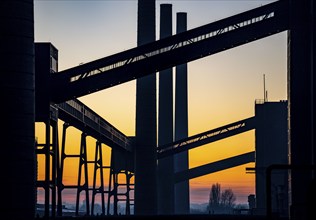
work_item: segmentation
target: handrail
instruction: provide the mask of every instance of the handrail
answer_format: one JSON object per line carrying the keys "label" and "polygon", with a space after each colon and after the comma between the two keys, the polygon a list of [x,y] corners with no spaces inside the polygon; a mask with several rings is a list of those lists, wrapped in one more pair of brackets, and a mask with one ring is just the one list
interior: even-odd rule
{"label": "handrail", "polygon": [[63,111],[82,122],[82,123],[103,135],[112,141],[116,144],[122,147],[126,150],[131,151],[131,144],[129,138],[127,137],[117,129],[87,106],[83,103],[77,99],[72,99],[74,100],[69,100],[65,102],[57,104],[58,109]]}
{"label": "handrail", "polygon": [[[287,29],[287,12],[286,7],[289,1],[279,0],[279,1],[248,11],[184,32],[150,43],[134,48],[103,58],[87,63],[53,74],[51,80],[53,101],[59,102],[68,100],[68,96],[72,97],[98,91],[101,89],[123,83],[151,73],[154,71],[158,71],[171,66],[201,58],[219,51],[234,47],[238,45]],[[220,48],[213,48],[211,45],[215,46],[217,40],[227,37],[228,33],[235,33],[235,43],[227,41],[227,44],[222,43]],[[177,52],[184,54],[177,59],[171,59],[163,63],[159,62],[170,55],[174,56]],[[60,94],[53,88],[60,86],[68,89],[69,95]],[[188,53],[188,52],[201,47],[202,44],[208,42],[204,45],[207,47],[200,52]],[[241,30],[249,33],[248,40],[245,32],[241,40],[239,38]],[[253,34],[253,31],[257,32],[261,25],[264,26],[262,33]],[[100,74],[102,77],[98,77],[98,82],[94,84],[92,79],[96,79]],[[147,60],[151,62],[149,70],[146,62]],[[181,53],[187,49],[187,53]],[[210,43],[211,39],[215,42]],[[92,80],[88,82],[87,78]],[[251,31],[251,28],[256,29]],[[152,59],[159,59],[154,61]]]}
{"label": "handrail", "polygon": [[[56,73],[56,75],[65,74],[63,75],[69,74],[69,81],[72,82],[98,74],[125,65],[135,62],[182,47],[202,40],[220,35],[261,21],[273,18],[275,15],[275,10],[279,3],[278,1],[265,6],[255,9],[209,24],[184,32],[174,36],[169,37],[156,42],[161,42],[158,44],[155,42],[147,44],[143,46],[131,49],[108,57],[85,64],[66,70]],[[248,15],[245,19],[241,19],[240,15]],[[87,70],[81,71],[78,70],[83,68]],[[171,42],[169,38],[174,38]],[[135,51],[137,55],[133,55]]]}
{"label": "handrail", "polygon": [[255,117],[252,117],[232,123],[198,134],[167,144],[160,146],[157,149],[158,157],[161,158],[170,154],[190,149],[205,144],[233,135],[255,128]]}

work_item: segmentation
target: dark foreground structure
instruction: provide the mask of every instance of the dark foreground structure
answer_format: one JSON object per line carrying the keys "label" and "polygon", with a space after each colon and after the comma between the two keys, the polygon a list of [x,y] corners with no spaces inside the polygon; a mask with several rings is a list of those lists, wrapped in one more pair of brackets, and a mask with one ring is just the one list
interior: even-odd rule
{"label": "dark foreground structure", "polygon": [[[245,220],[287,220],[290,218],[274,217],[259,216],[243,215],[197,215],[192,214],[188,215],[145,215],[147,216],[142,215],[120,216],[105,216],[83,217],[59,217],[55,219],[68,220],[74,219],[83,220],[90,220],[95,219],[104,220],[127,219],[125,220],[144,219],[165,219],[167,218],[189,220],[234,220],[238,219]],[[38,218],[38,220],[42,219],[45,220],[45,218]]]}
{"label": "dark foreground structure", "polygon": [[0,73],[2,78],[0,83],[2,114],[6,116],[2,119],[1,144],[1,188],[5,191],[1,205],[1,217],[10,216],[10,219],[32,219],[35,215],[36,191],[36,168],[35,145],[35,98],[34,33],[33,6],[33,0],[28,0],[22,1],[15,0],[11,1],[1,1],[0,6],[0,26],[1,30],[0,39]]}

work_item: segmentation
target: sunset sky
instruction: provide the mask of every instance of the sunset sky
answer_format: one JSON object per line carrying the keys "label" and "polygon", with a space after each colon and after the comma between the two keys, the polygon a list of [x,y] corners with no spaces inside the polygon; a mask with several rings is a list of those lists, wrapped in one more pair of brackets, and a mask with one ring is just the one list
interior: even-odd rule
{"label": "sunset sky", "polygon": [[[256,99],[263,99],[263,75],[265,74],[269,101],[287,100],[287,32],[278,34],[195,61],[188,63],[188,86],[189,136],[200,133],[220,126],[254,116],[254,104]],[[50,42],[59,50],[59,71],[120,52],[136,46],[137,30],[137,0],[35,0],[34,6],[35,36],[35,42]],[[121,131],[128,136],[135,136],[135,119],[136,81],[135,80],[96,93],[78,98],[83,102]],[[171,3],[173,12],[174,24],[177,12],[187,12],[188,24],[188,30],[251,9],[273,2],[265,0],[172,0],[167,1],[156,0],[156,36],[159,37],[159,20],[160,4]],[[238,203],[247,203],[247,196],[254,193],[254,175],[245,173],[245,167],[254,167],[254,162],[245,165],[190,180],[190,193],[191,203],[207,203],[211,184],[220,183],[223,189],[230,188],[236,193]],[[254,150],[255,146],[254,130],[245,133],[194,149],[189,151],[190,167],[194,167]],[[79,151],[80,132],[72,128],[68,131],[72,134],[68,141],[70,151]],[[69,170],[65,172],[65,181],[76,183],[77,161],[73,161],[68,164]],[[44,133],[43,127],[37,125],[36,134],[40,139]],[[39,178],[43,173],[43,167],[39,167]],[[89,140],[92,149],[95,144],[95,140]],[[109,153],[109,149],[105,145],[105,151]]]}

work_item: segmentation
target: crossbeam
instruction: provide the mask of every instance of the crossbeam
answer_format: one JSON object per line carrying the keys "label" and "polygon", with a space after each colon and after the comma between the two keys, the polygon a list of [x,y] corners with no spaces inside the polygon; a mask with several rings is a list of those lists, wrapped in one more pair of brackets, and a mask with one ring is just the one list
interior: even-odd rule
{"label": "crossbeam", "polygon": [[53,74],[50,85],[52,101],[58,103],[105,89],[120,84],[136,79],[161,70],[192,61],[235,47],[287,30],[289,25],[288,18],[288,1],[281,0],[276,2],[245,12],[178,34],[122,52],[78,66]]}
{"label": "crossbeam", "polygon": [[252,117],[242,120],[226,125],[198,134],[176,141],[172,143],[157,147],[158,159],[160,159],[164,157],[169,156],[197,147],[217,141],[235,135],[248,131],[255,128],[255,117]]}
{"label": "crossbeam", "polygon": [[175,174],[175,183],[176,183],[195,178],[212,173],[220,171],[238,166],[248,163],[253,162],[255,162],[255,151],[254,151],[232,157],[228,158],[218,161],[210,163],[197,167],[182,171]]}

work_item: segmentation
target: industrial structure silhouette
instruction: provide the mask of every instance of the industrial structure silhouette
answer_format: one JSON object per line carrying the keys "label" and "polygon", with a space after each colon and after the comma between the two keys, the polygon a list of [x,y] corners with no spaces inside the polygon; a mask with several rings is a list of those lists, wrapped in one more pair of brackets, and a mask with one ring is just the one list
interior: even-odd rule
{"label": "industrial structure silhouette", "polygon": [[[190,30],[186,30],[186,13],[178,13],[177,34],[172,36],[171,4],[161,4],[161,27],[160,40],[155,41],[155,0],[138,0],[138,30],[137,47],[120,53],[62,71],[58,71],[58,49],[51,43],[34,43],[33,0],[1,1],[1,71],[4,78],[1,82],[2,101],[5,105],[3,155],[8,155],[10,166],[5,163],[3,189],[9,188],[10,197],[4,207],[3,216],[11,215],[13,219],[31,219],[35,217],[36,187],[45,188],[45,217],[52,218],[62,215],[62,195],[64,189],[73,188],[77,190],[76,213],[78,215],[80,198],[83,191],[86,205],[86,216],[94,215],[95,198],[101,198],[102,214],[118,214],[118,202],[126,202],[126,215],[130,215],[133,204],[135,216],[177,215],[189,215],[188,180],[192,178],[250,162],[256,162],[256,215],[267,217],[275,216],[293,219],[309,219],[314,212],[310,197],[315,196],[315,144],[314,89],[315,6],[313,1],[281,0]],[[277,102],[256,102],[255,116],[190,137],[187,131],[186,63],[278,33],[288,30],[288,100]],[[136,137],[128,137],[76,98],[115,86],[131,80],[137,80],[136,97]],[[248,153],[188,170],[187,150],[247,131],[256,128],[256,151]],[[79,158],[78,184],[70,186],[63,184],[64,161],[69,158]],[[65,154],[67,130],[70,125],[82,131],[80,150],[78,155]],[[172,121],[172,85],[170,69],[177,66],[176,99],[176,123],[174,132]],[[45,158],[45,180],[36,181],[36,154],[43,154]],[[36,122],[45,122],[45,143],[38,143],[35,138],[34,126]],[[96,139],[95,161],[88,161],[86,139],[88,135]],[[156,119],[156,72],[160,72],[160,80],[164,93],[159,99],[158,123]],[[111,166],[103,166],[101,143],[112,147]],[[105,189],[103,179],[103,169],[109,169],[110,176],[109,189]],[[64,121],[62,144],[59,147],[58,120]],[[88,183],[88,163],[94,164],[93,184]],[[107,209],[105,209],[104,194],[108,194]],[[125,175],[125,181],[121,183],[118,175]],[[95,182],[99,177],[100,185]],[[176,140],[172,139],[174,133]]]}

